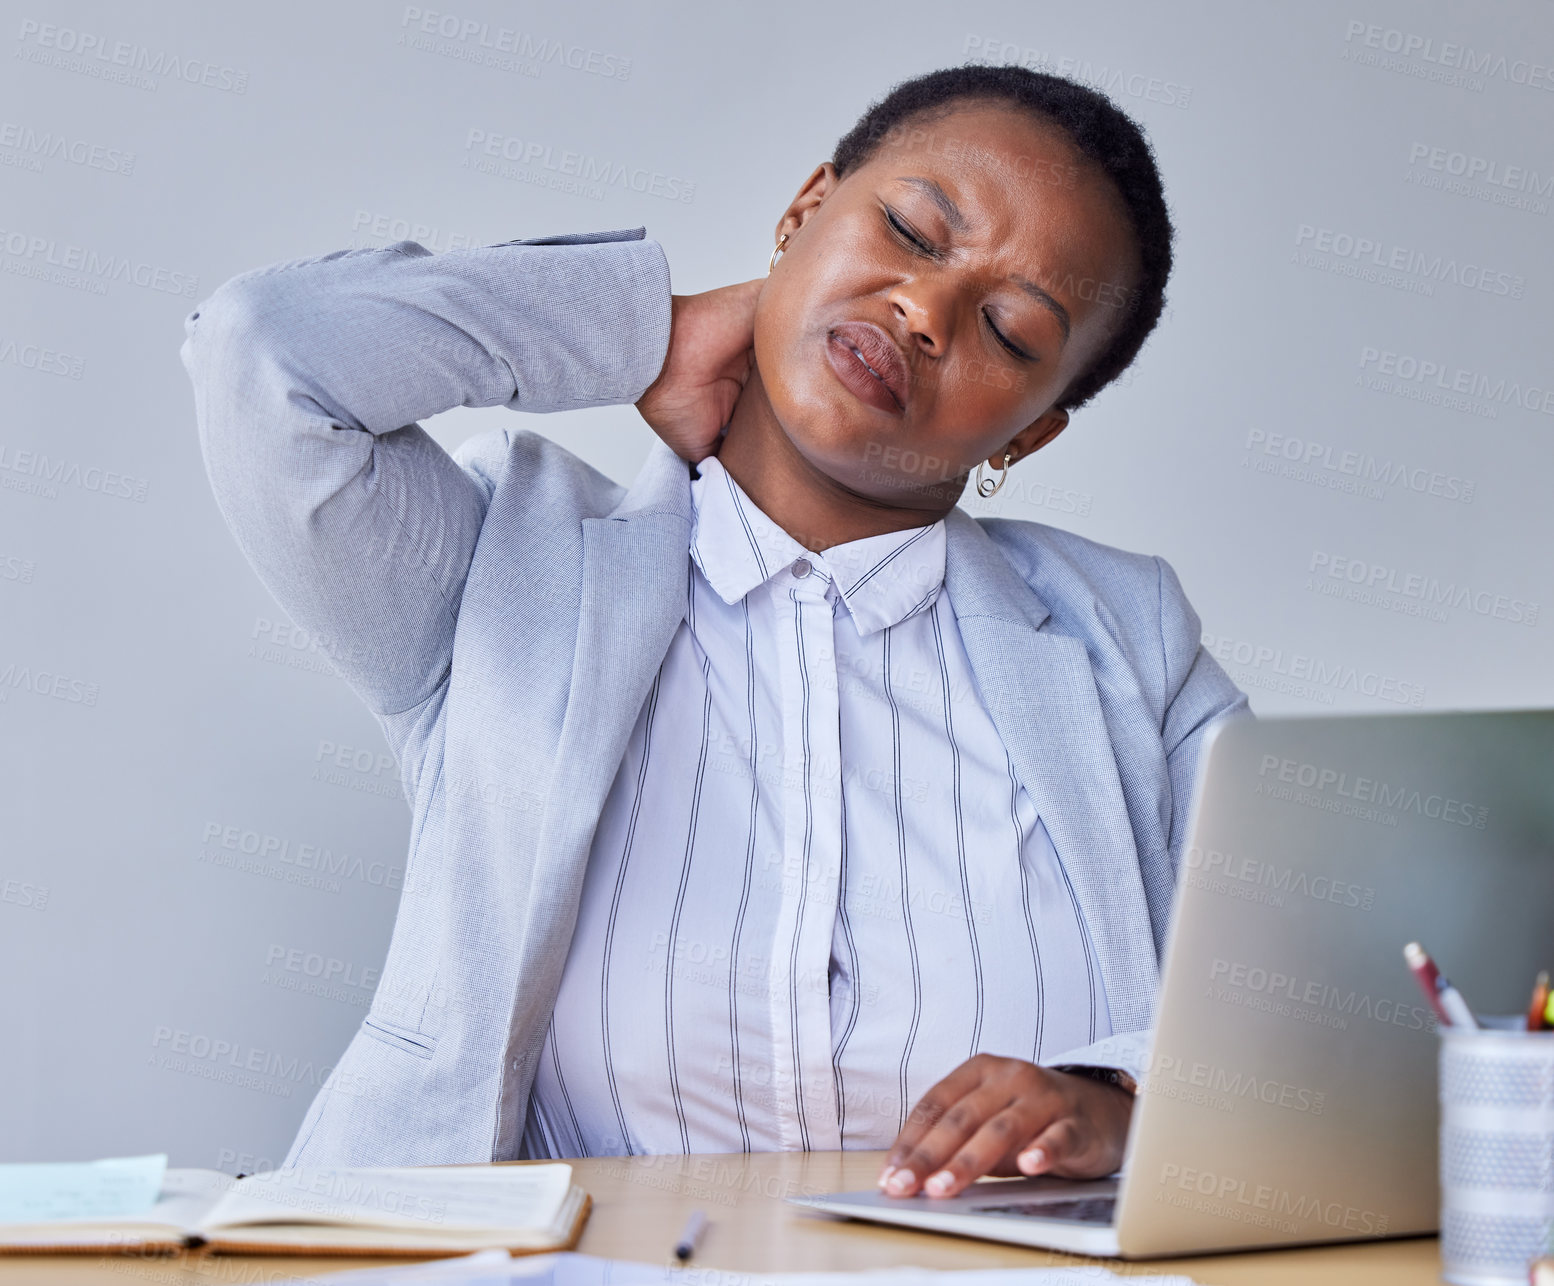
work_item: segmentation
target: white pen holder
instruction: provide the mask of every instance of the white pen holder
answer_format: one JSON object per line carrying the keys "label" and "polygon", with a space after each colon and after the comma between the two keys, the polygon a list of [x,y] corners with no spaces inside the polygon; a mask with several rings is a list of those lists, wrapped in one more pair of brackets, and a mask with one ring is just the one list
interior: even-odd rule
{"label": "white pen holder", "polygon": [[1529,1262],[1549,1252],[1554,1232],[1554,1031],[1527,1032],[1521,1016],[1481,1018],[1480,1030],[1441,1027],[1439,1078],[1442,1277],[1449,1282],[1472,1286],[1527,1282]]}

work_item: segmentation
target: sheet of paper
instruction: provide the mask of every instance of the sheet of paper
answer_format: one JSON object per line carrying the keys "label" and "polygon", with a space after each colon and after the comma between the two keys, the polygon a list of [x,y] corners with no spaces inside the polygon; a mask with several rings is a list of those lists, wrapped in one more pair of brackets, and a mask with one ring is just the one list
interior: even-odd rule
{"label": "sheet of paper", "polygon": [[166,1153],[77,1163],[0,1163],[0,1223],[35,1223],[57,1220],[127,1216],[147,1213],[156,1202],[167,1166]]}
{"label": "sheet of paper", "polygon": [[726,1272],[694,1267],[680,1269],[569,1253],[511,1258],[501,1251],[485,1251],[469,1256],[398,1267],[358,1270],[275,1283],[270,1286],[460,1286],[707,1286],[715,1280],[715,1286],[1196,1286],[1192,1279],[1177,1275],[1119,1275],[1100,1267],[963,1270],[940,1271],[911,1268],[878,1269],[848,1273],[772,1273]]}
{"label": "sheet of paper", "polygon": [[451,1231],[469,1229],[549,1227],[570,1188],[571,1166],[562,1164],[511,1167],[424,1167],[394,1170],[370,1168],[298,1168],[265,1172],[245,1178],[223,1197],[207,1218],[208,1227],[218,1228],[258,1222],[341,1223],[391,1228]]}
{"label": "sheet of paper", "polygon": [[40,1246],[77,1245],[84,1247],[177,1239],[193,1231],[207,1212],[234,1180],[228,1175],[210,1170],[167,1168],[155,1204],[143,1213],[106,1216],[82,1215],[30,1223],[0,1223],[0,1242],[7,1246],[34,1245]]}

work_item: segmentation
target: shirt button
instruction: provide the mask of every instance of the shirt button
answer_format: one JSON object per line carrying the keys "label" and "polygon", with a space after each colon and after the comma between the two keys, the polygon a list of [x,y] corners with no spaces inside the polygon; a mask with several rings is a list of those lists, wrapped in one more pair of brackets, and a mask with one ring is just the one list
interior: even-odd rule
{"label": "shirt button", "polygon": [[807,559],[801,558],[793,563],[790,569],[792,574],[795,578],[802,579],[810,575],[812,568],[811,564]]}

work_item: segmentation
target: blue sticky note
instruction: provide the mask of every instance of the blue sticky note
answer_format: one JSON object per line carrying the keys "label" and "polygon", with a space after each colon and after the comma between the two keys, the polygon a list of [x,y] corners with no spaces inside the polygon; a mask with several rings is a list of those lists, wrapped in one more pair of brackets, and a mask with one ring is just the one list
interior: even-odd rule
{"label": "blue sticky note", "polygon": [[168,1159],[165,1153],[135,1157],[115,1158],[79,1163],[0,1163],[0,1223],[30,1223],[94,1217],[107,1218],[147,1213],[157,1201]]}

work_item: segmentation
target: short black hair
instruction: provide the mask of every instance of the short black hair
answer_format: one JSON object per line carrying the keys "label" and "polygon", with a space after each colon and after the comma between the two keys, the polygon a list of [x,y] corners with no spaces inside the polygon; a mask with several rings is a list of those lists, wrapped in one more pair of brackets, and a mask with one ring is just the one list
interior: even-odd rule
{"label": "short black hair", "polygon": [[1055,405],[1070,411],[1084,404],[1128,367],[1159,320],[1165,301],[1165,285],[1171,269],[1173,230],[1152,148],[1140,127],[1101,91],[1068,79],[1018,66],[967,65],[937,70],[897,84],[885,97],[873,104],[837,144],[832,161],[839,178],[869,160],[890,135],[909,120],[938,119],[977,101],[1006,102],[1041,123],[1061,130],[1079,153],[1109,177],[1133,230],[1139,256],[1139,278],[1121,306],[1127,313],[1108,345],[1064,392]]}

